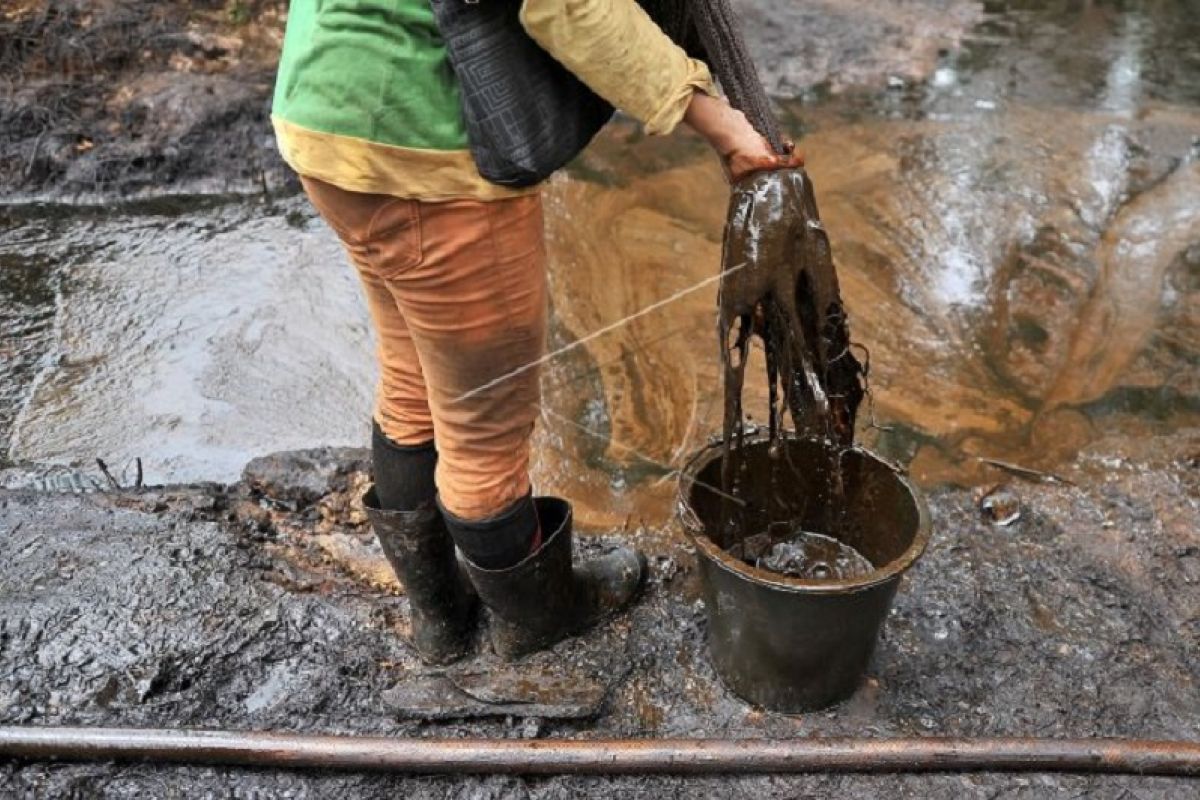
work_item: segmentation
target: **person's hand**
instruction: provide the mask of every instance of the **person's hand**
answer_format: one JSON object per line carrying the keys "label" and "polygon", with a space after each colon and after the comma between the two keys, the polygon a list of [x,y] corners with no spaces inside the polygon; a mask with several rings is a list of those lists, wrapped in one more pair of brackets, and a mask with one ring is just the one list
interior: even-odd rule
{"label": "person's hand", "polygon": [[805,166],[802,154],[794,152],[794,143],[785,142],[786,154],[776,154],[765,138],[753,131],[759,141],[751,143],[748,135],[746,145],[738,145],[727,153],[722,153],[722,161],[728,178],[732,184],[746,176],[756,172],[793,168]]}
{"label": "person's hand", "polygon": [[706,140],[720,156],[727,177],[731,183],[755,172],[799,167],[804,164],[802,156],[794,152],[794,147],[788,141],[785,154],[777,154],[766,139],[756,131],[742,112],[732,108],[724,98],[714,97],[696,90],[683,119]]}

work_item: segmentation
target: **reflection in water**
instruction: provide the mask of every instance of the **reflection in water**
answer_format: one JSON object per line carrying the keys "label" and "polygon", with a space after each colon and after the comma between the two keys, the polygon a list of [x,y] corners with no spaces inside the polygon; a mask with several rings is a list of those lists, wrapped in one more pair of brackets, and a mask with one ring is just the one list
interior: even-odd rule
{"label": "reflection in water", "polygon": [[[910,460],[919,479],[973,481],[987,476],[976,454],[1050,469],[1111,426],[1146,422],[1102,411],[1093,401],[1128,387],[1131,377],[1148,386],[1178,385],[1198,356],[1196,320],[1172,315],[1173,330],[1163,330],[1162,282],[1188,286],[1186,254],[1199,237],[1194,164],[1181,164],[1200,114],[1176,110],[1146,114],[1126,134],[1144,155],[1119,162],[1114,178],[1122,187],[1109,209],[1090,181],[1095,143],[1106,139],[1111,121],[1103,114],[1011,108],[982,136],[979,120],[844,123],[826,119],[804,144],[834,248],[855,338],[871,349],[875,415],[892,429],[864,431],[866,438],[897,459]],[[627,178],[621,188],[580,180],[557,180],[549,191],[549,222],[556,315],[562,337],[594,330],[717,271],[724,186],[709,161],[699,159],[648,175]],[[545,386],[548,408],[670,465],[720,427],[720,383],[713,325],[714,293],[700,293],[587,346],[587,357],[552,366]],[[543,480],[565,491],[595,498],[590,510],[612,522],[634,513],[658,520],[669,514],[670,486],[630,477],[654,469],[620,445],[598,451],[594,440],[574,451],[574,434],[550,419],[539,435],[569,450],[567,458],[548,445],[542,455]],[[948,253],[959,253],[976,267],[953,297],[939,290]],[[1169,424],[1195,423],[1197,391],[1181,386]],[[1195,287],[1172,301],[1176,308],[1195,306]],[[612,498],[610,479],[616,474],[632,489]],[[1029,144],[1056,155],[1041,161],[1028,158]],[[1127,369],[1132,358],[1150,368],[1139,375]],[[578,458],[596,469],[571,469]],[[1130,188],[1134,176],[1152,188]],[[745,406],[766,408],[761,395]]]}
{"label": "reflection in water", "polygon": [[[787,110],[810,130],[802,144],[835,255],[855,339],[870,348],[875,427],[862,437],[927,483],[995,479],[976,455],[1054,471],[1097,437],[1177,428],[1200,423],[1200,182],[1200,64],[1194,46],[1200,25],[1182,2],[1156,4],[1151,15],[1099,3],[1050,5],[1050,12],[1011,11],[988,18],[966,51],[946,56],[930,84]],[[296,198],[269,212],[250,202],[183,210],[71,213],[59,219],[26,209],[3,226],[0,391],[0,443],[13,459],[77,461],[147,458],[151,479],[231,478],[248,457],[271,449],[365,440],[372,367],[366,322],[352,274],[332,237]],[[618,125],[604,134],[569,174],[556,177],[545,190],[554,312],[551,346],[562,347],[678,292],[681,299],[567,352],[544,370],[545,414],[535,438],[538,488],[572,496],[587,524],[662,523],[671,516],[674,468],[721,426],[721,394],[714,287],[685,292],[718,271],[727,189],[703,146],[687,136],[629,144],[631,129]],[[765,386],[749,386],[746,408],[766,408]]]}

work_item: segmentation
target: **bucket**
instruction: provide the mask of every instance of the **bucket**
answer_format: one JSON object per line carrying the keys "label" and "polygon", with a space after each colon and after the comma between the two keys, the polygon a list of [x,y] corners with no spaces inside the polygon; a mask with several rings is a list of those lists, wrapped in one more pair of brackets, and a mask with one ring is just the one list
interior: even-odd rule
{"label": "bucket", "polygon": [[[860,447],[845,449],[838,455],[832,444],[806,439],[785,439],[786,452],[770,459],[766,436],[747,436],[740,456],[745,466],[739,496],[748,528],[765,531],[773,523],[785,523],[842,540],[868,559],[874,569],[861,577],[838,579],[797,578],[755,567],[723,550],[710,536],[722,523],[721,446],[715,443],[697,453],[680,475],[679,512],[685,530],[697,549],[708,622],[710,656],[727,688],[752,704],[783,713],[798,713],[823,708],[848,698],[859,686],[901,578],[925,550],[930,534],[928,512],[919,493],[898,469]],[[838,531],[829,530],[830,459],[840,457],[846,517]]]}

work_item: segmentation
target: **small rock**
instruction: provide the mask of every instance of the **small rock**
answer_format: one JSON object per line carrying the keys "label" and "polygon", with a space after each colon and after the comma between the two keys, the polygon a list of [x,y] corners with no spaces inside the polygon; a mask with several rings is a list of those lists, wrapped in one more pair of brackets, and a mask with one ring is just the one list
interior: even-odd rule
{"label": "small rock", "polygon": [[671,557],[667,556],[658,559],[657,564],[659,576],[662,582],[669,582],[678,574],[679,568],[677,561]]}
{"label": "small rock", "polygon": [[304,450],[288,451],[255,458],[248,462],[243,472],[243,479],[248,486],[276,502],[296,504],[298,508],[305,507],[326,495],[345,487],[347,475],[369,470],[370,454],[368,450],[360,448],[323,447]]}
{"label": "small rock", "polygon": [[1008,526],[1020,519],[1021,515],[1021,503],[1019,495],[1011,486],[1004,484],[995,487],[982,497],[979,506],[984,518],[992,524],[998,526]]}

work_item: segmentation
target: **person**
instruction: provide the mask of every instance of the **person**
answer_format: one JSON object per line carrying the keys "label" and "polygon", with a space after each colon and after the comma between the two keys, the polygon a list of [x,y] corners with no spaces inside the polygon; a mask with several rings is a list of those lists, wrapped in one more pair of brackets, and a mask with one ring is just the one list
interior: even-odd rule
{"label": "person", "polygon": [[[292,0],[271,111],[279,148],[320,215],[339,237],[361,279],[378,343],[379,380],[372,422],[373,485],[363,500],[377,537],[410,600],[412,640],[422,660],[446,664],[467,654],[478,600],[489,608],[491,645],[502,659],[515,659],[572,635],[632,601],[646,568],[641,556],[626,547],[581,564],[572,564],[570,506],[564,499],[532,497],[529,469],[531,434],[539,409],[538,363],[547,341],[546,257],[541,203],[537,188],[512,189],[482,179],[470,154],[456,79],[429,0]],[[744,117],[718,94],[708,68],[670,40],[634,0],[523,0],[519,15],[525,32],[597,94],[643,124],[649,134],[667,134],[684,121],[713,146],[732,180],[754,171],[790,166],[795,158],[777,155]]]}

